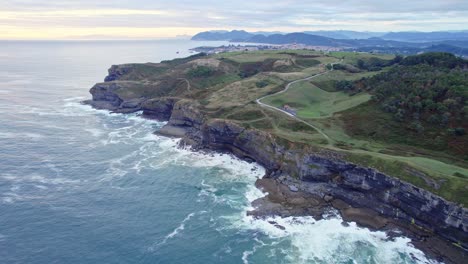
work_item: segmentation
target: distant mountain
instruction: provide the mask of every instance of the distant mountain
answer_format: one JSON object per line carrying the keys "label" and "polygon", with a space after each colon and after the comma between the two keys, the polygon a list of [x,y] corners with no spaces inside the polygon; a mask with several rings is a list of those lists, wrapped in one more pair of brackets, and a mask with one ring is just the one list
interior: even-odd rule
{"label": "distant mountain", "polygon": [[[207,41],[214,40],[225,40],[229,41],[236,40],[244,40],[252,37],[256,35],[271,36],[269,35],[285,34],[277,31],[271,32],[266,31],[252,32],[247,32],[243,30],[223,31],[225,30],[213,30],[199,33],[192,37],[192,40],[203,40]],[[298,32],[301,33],[337,39],[365,39],[375,37],[379,37],[385,34],[384,32],[362,32],[354,31],[339,30],[335,31],[312,31]]]}
{"label": "distant mountain", "polygon": [[382,39],[391,40],[403,41],[414,42],[428,42],[445,41],[449,40],[468,41],[468,31],[452,32],[440,31],[438,32],[391,32],[381,36]]}
{"label": "distant mountain", "polygon": [[338,39],[303,33],[290,33],[285,35],[277,34],[267,36],[261,35],[255,35],[252,37],[244,40],[244,42],[256,43],[275,44],[289,44],[293,43],[314,46],[345,47],[361,47],[368,46],[391,47],[409,47],[413,46],[418,47],[421,45],[418,43],[413,43],[385,40],[375,37],[367,39]]}
{"label": "distant mountain", "polygon": [[242,40],[250,38],[256,35],[247,32],[243,30],[233,30],[231,31],[212,31],[202,32],[195,35],[190,39],[194,40],[213,41],[225,41],[223,40],[230,41],[236,39]]}
{"label": "distant mountain", "polygon": [[202,32],[195,35],[191,38],[192,40],[211,41],[243,41],[247,39],[251,38],[257,35],[267,36],[275,34],[279,34],[282,33],[277,31],[273,32],[262,31],[250,33],[243,30],[237,30],[227,31],[220,30],[216,31],[212,31]]}
{"label": "distant mountain", "polygon": [[419,47],[413,46],[414,47],[409,46],[403,47],[405,46],[392,46],[394,47],[389,46],[385,47],[381,46],[365,46],[354,48],[348,49],[351,51],[367,52],[378,53],[383,53],[394,54],[407,55],[423,53],[430,52],[446,52],[451,53],[458,56],[464,57],[468,57],[468,48],[461,47],[445,44],[435,44],[428,46],[424,46]]}
{"label": "distant mountain", "polygon": [[321,31],[308,31],[302,32],[308,34],[321,36],[338,39],[366,39],[374,37],[380,37],[387,33],[381,32],[367,32],[349,31],[345,30],[327,31],[319,30]]}
{"label": "distant mountain", "polygon": [[[321,30],[317,31],[313,31],[297,32],[301,33],[335,39],[360,40],[364,39],[379,38],[384,40],[388,40],[404,42],[431,42],[454,41],[468,41],[468,31],[448,31],[426,32],[388,32],[390,33],[382,32],[364,32],[344,30],[336,30],[332,31]],[[257,32],[247,32],[243,30],[236,30],[228,31],[218,30],[216,31],[208,31],[199,33],[192,37],[192,40],[224,40],[228,41],[237,40],[245,40],[250,39],[257,35],[269,36],[283,34],[280,32],[269,32],[265,31]]]}
{"label": "distant mountain", "polygon": [[[241,30],[234,30],[232,31],[212,31],[200,33],[192,37],[192,40],[225,40],[233,42],[242,42],[272,44],[290,44],[294,43],[315,46],[341,47],[350,50],[398,54],[414,54],[433,51],[448,52],[461,56],[468,56],[468,31],[452,32],[396,32],[384,34],[380,37],[372,36],[384,33],[370,32],[342,31],[318,31],[321,35],[310,34],[317,31],[311,31],[298,33],[280,34],[273,32],[263,32],[251,33]],[[358,36],[366,38],[352,38]]]}
{"label": "distant mountain", "polygon": [[344,46],[349,45],[344,41],[338,40],[331,38],[321,36],[313,35],[302,33],[291,33],[287,34],[275,34],[267,36],[261,35],[255,35],[252,37],[245,40],[246,42],[257,43],[280,44],[288,44],[293,43],[309,45],[326,46]]}

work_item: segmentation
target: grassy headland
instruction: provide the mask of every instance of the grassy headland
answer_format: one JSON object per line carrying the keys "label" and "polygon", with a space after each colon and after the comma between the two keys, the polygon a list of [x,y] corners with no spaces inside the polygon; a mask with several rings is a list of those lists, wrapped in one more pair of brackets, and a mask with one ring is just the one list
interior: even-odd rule
{"label": "grassy headland", "polygon": [[[206,56],[201,54],[156,64],[127,65],[116,82],[124,84],[129,88],[116,91],[126,98],[173,96],[197,101],[206,118],[227,119],[246,127],[266,131],[283,142],[307,149],[323,149],[338,153],[347,160],[361,165],[375,168],[383,172],[429,190],[449,200],[468,205],[468,165],[467,161],[468,137],[465,132],[468,128],[466,99],[468,89],[467,62],[449,55],[433,54],[404,58],[396,56],[361,53],[334,52],[329,54],[305,50],[284,51],[232,52]],[[271,94],[261,102],[281,109],[286,105],[296,113],[298,120],[279,111],[259,105],[255,100]],[[311,76],[323,72],[317,77],[292,84],[288,91],[279,94],[289,82]]]}

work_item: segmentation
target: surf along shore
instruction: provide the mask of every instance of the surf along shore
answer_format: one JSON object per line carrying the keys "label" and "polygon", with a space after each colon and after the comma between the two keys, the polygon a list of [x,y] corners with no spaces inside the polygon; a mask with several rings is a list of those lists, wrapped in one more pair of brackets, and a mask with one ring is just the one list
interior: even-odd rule
{"label": "surf along shore", "polygon": [[[340,153],[312,146],[300,146],[286,142],[262,130],[243,127],[233,120],[217,118],[212,118],[204,112],[199,102],[181,94],[187,93],[187,81],[181,81],[183,85],[174,80],[175,93],[162,91],[156,96],[145,96],[143,84],[128,80],[119,80],[124,76],[134,73],[135,65],[131,66],[112,66],[105,82],[96,84],[90,91],[94,99],[83,102],[97,108],[122,113],[130,113],[142,111],[142,117],[156,119],[168,122],[162,129],[156,132],[160,135],[182,138],[180,145],[190,147],[195,151],[213,151],[230,153],[242,159],[262,165],[266,170],[266,175],[255,184],[268,195],[253,202],[255,209],[248,214],[258,217],[277,215],[284,217],[291,216],[312,216],[319,219],[326,212],[337,209],[345,222],[355,222],[362,226],[375,230],[384,230],[392,237],[399,236],[398,230],[411,239],[414,245],[436,260],[452,263],[462,263],[467,256],[468,236],[466,231],[468,227],[468,218],[467,209],[455,203],[446,200],[426,190],[385,174],[375,169],[365,167],[346,161]],[[284,228],[278,224],[276,228]]]}

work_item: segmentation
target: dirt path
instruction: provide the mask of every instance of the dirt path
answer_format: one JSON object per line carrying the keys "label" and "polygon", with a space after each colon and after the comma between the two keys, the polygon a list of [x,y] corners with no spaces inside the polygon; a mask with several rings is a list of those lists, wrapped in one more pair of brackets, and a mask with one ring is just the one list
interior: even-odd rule
{"label": "dirt path", "polygon": [[296,116],[282,109],[266,104],[260,101],[262,100],[269,97],[281,94],[286,92],[290,89],[292,85],[303,81],[308,81],[312,79],[328,73],[334,70],[334,65],[341,62],[342,60],[338,61],[340,62],[331,63],[332,67],[330,70],[320,73],[301,79],[296,80],[291,82],[286,85],[284,89],[276,93],[269,95],[264,96],[260,98],[256,99],[256,103],[263,107],[269,108],[280,112],[287,115],[293,119],[302,123],[312,128],[318,132],[328,141],[328,145],[332,145],[330,137],[314,125],[308,122],[303,120]]}
{"label": "dirt path", "polygon": [[186,82],[187,86],[187,90],[190,91],[191,89],[190,81],[188,79],[184,78],[179,78],[176,80],[184,80]]}

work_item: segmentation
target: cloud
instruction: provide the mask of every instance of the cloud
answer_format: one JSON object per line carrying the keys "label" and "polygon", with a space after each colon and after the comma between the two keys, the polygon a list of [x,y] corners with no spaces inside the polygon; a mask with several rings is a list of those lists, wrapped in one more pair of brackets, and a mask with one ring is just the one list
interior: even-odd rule
{"label": "cloud", "polygon": [[223,1],[205,0],[196,1],[188,0],[171,1],[153,0],[115,0],[111,1],[77,0],[60,1],[56,0],[43,1],[29,0],[3,0],[0,9],[0,37],[19,36],[20,31],[25,39],[31,31],[42,32],[43,37],[56,38],[63,35],[57,33],[67,29],[77,37],[87,31],[104,36],[110,32],[125,30],[121,35],[138,37],[143,35],[150,38],[170,35],[189,34],[205,29],[231,29],[296,31],[326,29],[338,29],[380,31],[419,30],[423,31],[468,29],[468,1],[464,0],[395,0],[391,1],[353,0],[304,1],[290,0]]}

